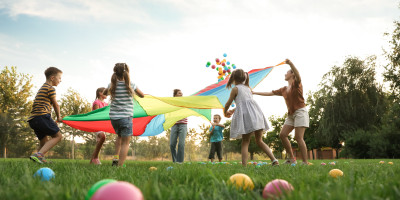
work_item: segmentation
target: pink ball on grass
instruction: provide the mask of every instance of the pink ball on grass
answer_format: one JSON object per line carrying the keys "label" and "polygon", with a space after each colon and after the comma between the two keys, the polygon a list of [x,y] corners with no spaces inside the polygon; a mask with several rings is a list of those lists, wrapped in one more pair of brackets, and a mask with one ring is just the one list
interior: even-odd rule
{"label": "pink ball on grass", "polygon": [[144,198],[142,192],[137,187],[130,183],[122,181],[120,181],[116,182],[110,183],[102,187],[92,196],[91,200],[116,200],[114,199],[123,200],[143,200]]}
{"label": "pink ball on grass", "polygon": [[272,199],[280,197],[284,194],[282,193],[289,193],[293,190],[294,190],[293,186],[285,180],[280,179],[277,179],[270,181],[265,187],[263,191],[263,198],[268,199]]}

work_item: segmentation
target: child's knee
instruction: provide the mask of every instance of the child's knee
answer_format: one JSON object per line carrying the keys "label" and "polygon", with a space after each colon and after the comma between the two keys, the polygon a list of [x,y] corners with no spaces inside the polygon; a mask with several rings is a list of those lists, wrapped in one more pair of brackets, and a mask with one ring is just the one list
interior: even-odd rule
{"label": "child's knee", "polygon": [[100,141],[104,141],[106,138],[105,134],[102,132],[103,133],[99,133],[98,136],[98,137]]}

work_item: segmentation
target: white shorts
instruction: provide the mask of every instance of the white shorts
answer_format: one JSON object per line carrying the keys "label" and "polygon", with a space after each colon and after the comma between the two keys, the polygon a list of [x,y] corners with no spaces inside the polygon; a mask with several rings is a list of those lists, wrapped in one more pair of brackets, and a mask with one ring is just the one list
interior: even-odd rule
{"label": "white shorts", "polygon": [[295,127],[309,127],[309,115],[307,110],[305,106],[304,108],[301,108],[295,111],[292,115],[288,115],[288,116],[285,121],[284,125],[287,125]]}

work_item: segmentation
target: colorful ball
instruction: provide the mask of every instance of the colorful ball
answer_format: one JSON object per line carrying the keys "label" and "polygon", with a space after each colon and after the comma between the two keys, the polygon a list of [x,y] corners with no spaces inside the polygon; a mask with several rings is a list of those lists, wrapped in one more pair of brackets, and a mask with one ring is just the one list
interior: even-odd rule
{"label": "colorful ball", "polygon": [[389,165],[393,165],[393,162],[388,162]]}
{"label": "colorful ball", "polygon": [[152,166],[152,167],[149,168],[150,171],[156,171],[157,169],[157,168]]}
{"label": "colorful ball", "polygon": [[296,163],[292,163],[291,166],[296,166]]}
{"label": "colorful ball", "polygon": [[284,193],[287,194],[294,190],[293,186],[285,180],[280,179],[276,179],[271,181],[264,187],[263,194],[263,198],[267,199],[271,198],[272,199],[281,197]]}
{"label": "colorful ball", "polygon": [[216,59],[216,63],[219,63],[220,61],[217,57]]}
{"label": "colorful ball", "polygon": [[384,161],[380,161],[379,164],[384,164],[385,162]]}
{"label": "colorful ball", "polygon": [[220,65],[225,66],[225,63],[224,62]]}
{"label": "colorful ball", "polygon": [[214,69],[217,67],[214,65],[212,65],[211,68]]}
{"label": "colorful ball", "polygon": [[130,183],[122,181],[117,181],[119,182],[113,182],[106,185],[102,187],[96,192],[95,193],[91,199],[92,200],[112,200],[116,199],[121,200],[143,200],[144,198],[142,192],[137,187]]}
{"label": "colorful ball", "polygon": [[236,66],[232,66],[233,69],[236,69]]}
{"label": "colorful ball", "polygon": [[230,65],[230,62],[228,60],[226,64],[229,65]]}
{"label": "colorful ball", "polygon": [[228,183],[229,183],[235,186],[236,186],[237,189],[249,190],[253,190],[254,188],[254,184],[250,178],[250,177],[245,174],[239,173],[233,175],[229,178]]}
{"label": "colorful ball", "polygon": [[225,57],[227,57],[227,54],[225,53],[222,55]]}
{"label": "colorful ball", "polygon": [[168,172],[169,171],[173,169],[173,168],[174,167],[170,166],[166,168]]}
{"label": "colorful ball", "polygon": [[330,176],[334,178],[337,178],[343,176],[344,174],[341,170],[337,169],[332,169],[329,173]]}
{"label": "colorful ball", "polygon": [[89,190],[85,198],[85,200],[90,200],[92,196],[93,196],[95,192],[103,186],[110,183],[115,182],[117,181],[113,179],[103,179],[103,180],[96,182]]}
{"label": "colorful ball", "polygon": [[211,64],[211,62],[207,62],[207,64],[205,65],[210,66]]}
{"label": "colorful ball", "polygon": [[33,176],[34,177],[40,177],[41,179],[41,181],[49,181],[53,178],[55,178],[55,173],[50,168],[44,167],[45,168],[41,168],[38,170],[36,172]]}
{"label": "colorful ball", "polygon": [[326,163],[322,162],[321,165],[326,165]]}

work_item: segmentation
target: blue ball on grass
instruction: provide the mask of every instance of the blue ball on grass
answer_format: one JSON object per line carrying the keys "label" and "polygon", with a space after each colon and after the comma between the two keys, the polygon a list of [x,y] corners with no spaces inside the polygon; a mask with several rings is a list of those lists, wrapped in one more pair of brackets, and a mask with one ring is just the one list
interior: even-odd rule
{"label": "blue ball on grass", "polygon": [[49,181],[54,178],[55,178],[55,174],[54,171],[49,168],[45,167],[43,168],[41,168],[37,171],[36,172],[33,176],[34,177],[40,177],[41,179],[41,181]]}

